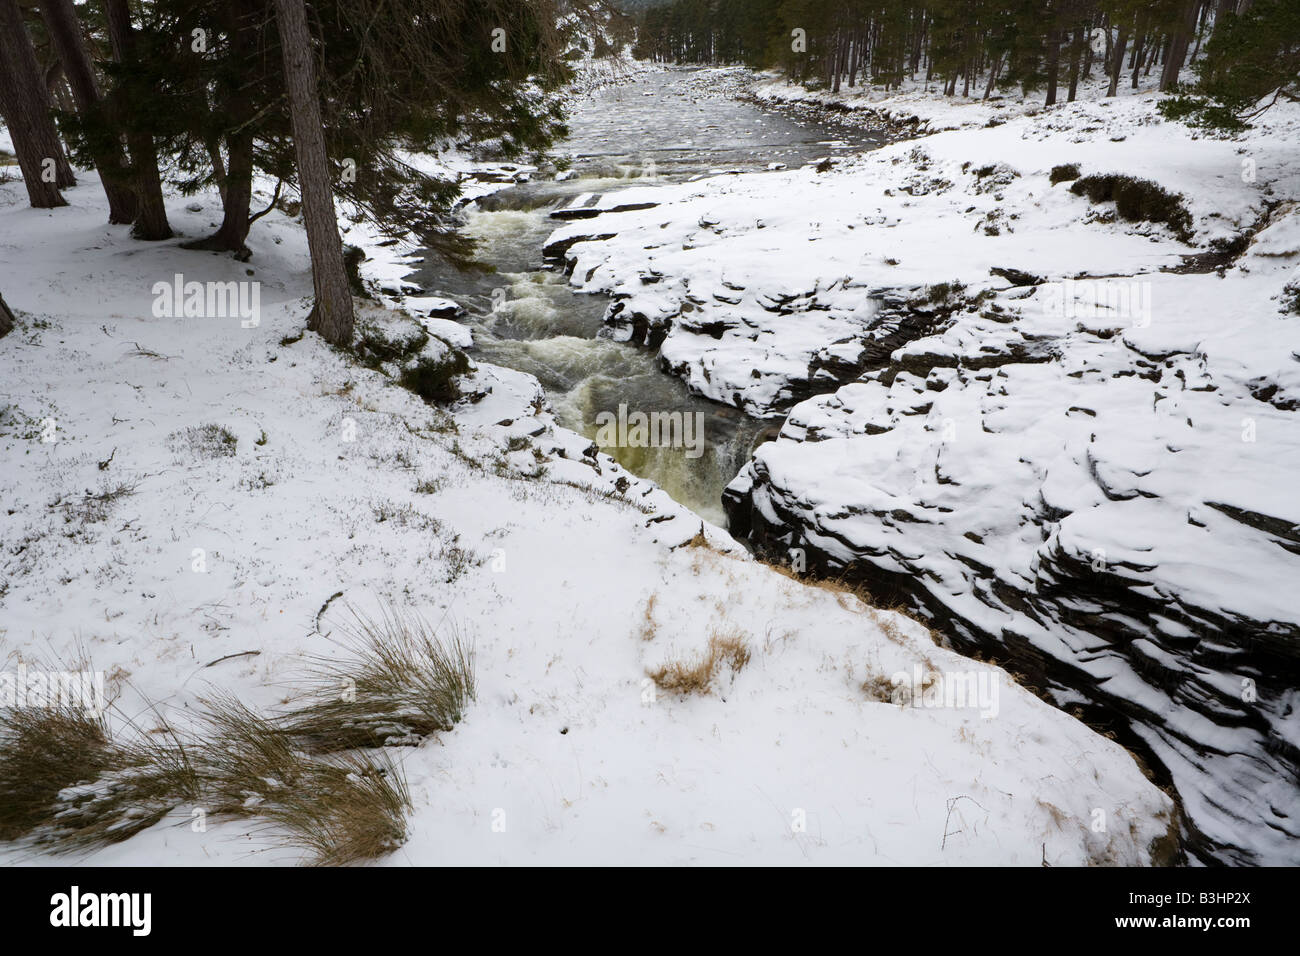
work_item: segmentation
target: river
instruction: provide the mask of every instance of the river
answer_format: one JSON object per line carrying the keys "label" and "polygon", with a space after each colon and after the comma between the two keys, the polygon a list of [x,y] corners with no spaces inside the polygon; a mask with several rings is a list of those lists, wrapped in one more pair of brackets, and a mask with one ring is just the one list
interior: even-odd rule
{"label": "river", "polygon": [[601,335],[608,298],[572,292],[566,277],[543,264],[542,244],[561,223],[549,214],[582,193],[605,193],[627,187],[679,182],[714,174],[763,171],[776,164],[798,166],[831,155],[877,148],[884,139],[872,131],[767,110],[739,96],[744,86],[744,71],[685,68],[637,73],[632,79],[578,98],[569,115],[570,136],[556,150],[572,155],[572,177],[558,182],[548,174],[487,196],[465,207],[462,231],[478,241],[476,258],[496,270],[488,273],[458,272],[432,254],[411,278],[429,293],[452,298],[466,308],[475,343],[471,354],[485,361],[531,373],[542,383],[560,424],[595,439],[601,412],[616,414],[621,403],[633,412],[703,414],[705,441],[701,447],[647,448],[612,446],[605,448],[633,473],[651,479],[673,497],[713,523],[725,523],[720,494],[774,424],[690,394],[680,380],[661,371],[655,352]]}

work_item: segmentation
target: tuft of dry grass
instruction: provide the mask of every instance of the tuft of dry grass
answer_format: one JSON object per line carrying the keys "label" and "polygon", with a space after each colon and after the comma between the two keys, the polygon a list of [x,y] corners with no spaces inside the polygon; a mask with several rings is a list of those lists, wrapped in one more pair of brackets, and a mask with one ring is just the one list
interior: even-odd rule
{"label": "tuft of dry grass", "polygon": [[79,496],[63,496],[50,506],[62,509],[65,522],[78,524],[82,526],[106,520],[116,503],[136,494],[141,482],[139,478],[114,483],[103,482],[98,492],[87,489]]}
{"label": "tuft of dry grass", "polygon": [[231,697],[217,696],[202,701],[200,717],[184,739],[167,727],[117,740],[105,719],[68,704],[42,708],[11,708],[0,711],[0,841],[22,840],[57,852],[88,850],[125,839],[153,825],[187,802],[214,815],[261,819],[285,844],[307,848],[313,865],[340,865],[372,859],[395,849],[405,840],[409,794],[403,775],[387,756],[361,752],[379,744],[411,744],[457,723],[474,696],[473,649],[456,637],[443,643],[416,617],[388,612],[376,621],[358,616],[345,644],[355,651],[347,661],[318,661],[312,688],[299,708],[266,718]]}
{"label": "tuft of dry grass", "polygon": [[51,821],[59,794],[66,788],[95,781],[101,774],[121,766],[121,756],[113,745],[104,719],[72,704],[61,703],[50,707],[12,707],[0,711],[0,840],[10,841],[24,837]]}
{"label": "tuft of dry grass", "polygon": [[791,580],[806,586],[817,588],[836,595],[841,605],[847,609],[851,609],[848,599],[855,598],[865,606],[871,606],[873,599],[871,593],[864,583],[852,581],[843,576],[833,578],[817,576],[807,572],[798,572],[782,563],[772,562],[765,562],[770,569]]}
{"label": "tuft of dry grass", "polygon": [[321,658],[314,659],[309,689],[294,709],[280,719],[280,728],[306,750],[317,753],[390,745],[413,745],[438,732],[451,731],[476,695],[473,648],[454,633],[444,641],[419,616],[384,610],[377,619],[355,613],[340,642],[349,656],[343,661]]}
{"label": "tuft of dry grass", "polygon": [[883,675],[876,674],[867,678],[861,685],[861,689],[870,700],[885,703],[893,702],[895,689],[892,679]]}
{"label": "tuft of dry grass", "polygon": [[660,690],[682,694],[696,693],[707,694],[712,690],[719,674],[724,665],[728,666],[733,674],[738,673],[751,659],[746,636],[738,630],[721,631],[715,630],[711,634],[706,648],[702,654],[693,659],[670,661],[647,673]]}
{"label": "tuft of dry grass", "polygon": [[311,851],[310,864],[316,866],[338,866],[376,859],[396,850],[405,842],[407,834],[405,815],[411,804],[405,779],[386,756],[373,757],[349,754],[311,764],[301,786],[262,810],[268,819],[288,832],[294,843]]}
{"label": "tuft of dry grass", "polygon": [[405,812],[411,805],[404,779],[389,759],[354,753],[337,755],[328,760],[313,759],[297,749],[276,722],[262,717],[230,697],[205,700],[208,744],[195,756],[203,782],[204,798],[212,802],[214,813],[262,818],[287,834],[289,843],[309,849],[312,865],[342,865],[375,858],[399,847],[406,837]]}
{"label": "tuft of dry grass", "polygon": [[146,735],[128,742],[112,740],[113,766],[91,782],[61,790],[53,807],[53,817],[33,837],[34,843],[62,851],[93,848],[122,841],[154,825],[184,801],[201,801],[202,783],[185,744],[168,728],[161,738]]}
{"label": "tuft of dry grass", "polygon": [[700,529],[691,539],[680,545],[680,547],[689,548],[702,548],[715,551],[718,551],[709,541],[705,533],[703,522]]}
{"label": "tuft of dry grass", "polygon": [[235,456],[237,448],[237,437],[223,426],[213,423],[206,424],[177,431],[168,436],[168,444],[172,451],[179,453],[187,452],[201,459],[209,459]]}
{"label": "tuft of dry grass", "polygon": [[[894,703],[902,706],[912,703],[912,686],[910,682],[899,685],[895,684],[892,677],[879,674],[872,674],[861,685],[861,689],[870,700],[886,703]],[[923,679],[920,685],[922,692],[927,691],[934,685],[937,671],[928,657],[922,657],[923,667]]]}
{"label": "tuft of dry grass", "polygon": [[658,592],[652,592],[646,602],[644,610],[644,620],[640,630],[642,640],[649,641],[653,640],[657,633],[658,625],[654,617],[654,613],[658,597]]}
{"label": "tuft of dry grass", "polygon": [[837,601],[843,609],[855,612],[863,610],[870,611],[874,621],[889,639],[897,643],[906,643],[904,638],[896,623],[883,617],[880,612],[889,612],[905,617],[924,628],[935,646],[943,646],[941,638],[930,625],[905,606],[898,604],[886,605],[877,603],[871,592],[864,582],[852,580],[842,575],[838,577],[820,577],[807,573],[800,573],[782,564],[765,562],[766,566],[785,577],[802,585],[817,588],[835,595]]}
{"label": "tuft of dry grass", "polygon": [[292,739],[280,731],[273,721],[254,712],[237,699],[219,695],[202,701],[204,726],[194,758],[204,783],[204,797],[213,812],[219,814],[248,815],[256,813],[261,805],[300,785],[306,766],[302,753],[294,748]]}

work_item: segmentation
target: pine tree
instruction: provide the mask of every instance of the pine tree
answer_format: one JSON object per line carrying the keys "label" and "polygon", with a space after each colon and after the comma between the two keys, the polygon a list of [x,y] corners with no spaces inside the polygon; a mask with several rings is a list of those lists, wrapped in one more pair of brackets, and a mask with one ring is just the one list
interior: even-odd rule
{"label": "pine tree", "polygon": [[1291,0],[1257,0],[1234,13],[1220,4],[1215,29],[1205,48],[1204,57],[1194,68],[1199,80],[1190,92],[1167,99],[1159,107],[1165,115],[1226,133],[1239,130],[1282,98],[1300,98],[1300,5]]}
{"label": "pine tree", "polygon": [[[458,190],[455,183],[426,175],[403,161],[404,151],[439,151],[450,138],[463,136],[494,143],[504,158],[545,148],[563,129],[558,98],[548,93],[568,76],[556,8],[545,0],[313,0],[308,15],[322,42],[317,63],[321,110],[336,197],[348,200],[389,235],[418,234],[428,244],[463,253],[463,243],[449,227],[448,214]],[[253,177],[258,171],[286,184],[295,178],[294,140],[271,0],[152,0],[141,8],[138,51],[113,79],[118,88],[150,92],[132,96],[127,128],[156,135],[161,151],[181,176],[184,192],[217,185],[223,197],[223,221],[218,232],[190,247],[230,250],[243,259],[250,224],[267,210],[251,212]]]}
{"label": "pine tree", "polygon": [[[101,96],[99,86],[82,34],[81,25],[71,0],[42,0],[41,13],[53,46],[56,50],[78,110],[82,116],[91,117],[101,109]],[[120,138],[111,135],[95,137],[88,145],[87,151],[99,174],[109,205],[109,222],[114,223],[132,223],[136,217],[137,202],[128,178],[125,159]]]}
{"label": "pine tree", "polygon": [[54,125],[49,100],[32,44],[16,0],[0,0],[0,111],[11,134],[30,203],[35,208],[51,208],[67,205],[59,190],[76,184]]}
{"label": "pine tree", "polygon": [[333,345],[346,345],[351,341],[354,322],[353,306],[335,214],[330,172],[321,118],[321,111],[304,0],[276,0],[276,13],[297,158],[298,179],[302,200],[302,210],[310,250],[315,298],[308,325]]}
{"label": "pine tree", "polygon": [[[159,241],[171,238],[173,234],[167,218],[158,165],[158,157],[152,133],[149,129],[129,125],[125,119],[134,104],[149,100],[152,91],[147,87],[118,89],[110,99],[107,110],[110,136],[123,130],[130,156],[130,175],[136,198],[136,215],[132,231],[133,237],[148,241]],[[136,56],[137,40],[127,0],[104,0],[108,30],[116,64],[121,69],[132,63]]]}

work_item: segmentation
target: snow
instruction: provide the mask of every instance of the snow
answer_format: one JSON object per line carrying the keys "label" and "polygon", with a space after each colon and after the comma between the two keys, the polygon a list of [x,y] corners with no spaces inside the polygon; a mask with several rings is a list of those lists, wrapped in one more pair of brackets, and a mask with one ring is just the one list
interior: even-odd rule
{"label": "snow", "polygon": [[[112,719],[147,714],[146,701],[183,728],[203,697],[220,688],[263,710],[282,704],[311,654],[328,653],[344,602],[316,617],[335,591],[365,613],[392,603],[455,627],[475,642],[479,694],[464,722],[439,740],[398,753],[415,799],[408,843],[386,863],[676,863],[1145,864],[1170,825],[1172,806],[1123,748],[1034,697],[1001,672],[935,645],[924,627],[846,596],[797,582],[750,559],[721,528],[704,527],[710,547],[684,547],[703,527],[698,517],[555,424],[534,378],[480,363],[472,385],[485,396],[442,413],[302,331],[311,286],[301,225],[275,211],[254,226],[251,263],[178,249],[179,241],[206,233],[219,213],[215,196],[168,203],[177,240],[141,245],[107,221],[95,176],[84,174],[62,210],[29,210],[19,183],[0,184],[0,285],[21,326],[0,342],[4,516],[0,517],[0,639],[10,662],[72,657],[81,646],[117,696]],[[83,858],[86,864],[243,864],[296,862],[259,823],[223,822],[195,834],[184,806],[145,833]],[[647,669],[699,649],[718,627],[747,633],[754,659],[712,696],[647,700]],[[995,717],[973,709],[901,706],[869,699],[861,684],[920,666],[947,676],[991,670],[999,690]],[[188,280],[260,282],[260,320],[155,318],[152,285],[179,272]],[[368,305],[362,321],[394,327],[418,321],[442,339],[463,343],[428,302],[406,300],[412,319]],[[208,422],[226,427],[238,440],[233,456],[202,457],[172,435]],[[62,504],[125,481],[135,487],[99,520],[72,516]],[[365,273],[376,286],[400,273],[403,248],[369,245]],[[9,846],[3,862],[50,863],[57,859]],[[40,441],[44,420],[55,421],[57,442]],[[1093,832],[1096,808],[1111,822],[1105,833]],[[507,442],[528,435],[529,450],[509,452]],[[424,478],[441,483],[433,495],[414,490]]]}
{"label": "snow", "polygon": [[[1245,136],[1219,140],[1160,118],[1150,92],[1043,107],[1030,102],[949,100],[919,89],[812,94],[770,81],[757,87],[760,100],[846,103],[895,122],[912,118],[931,135],[832,163],[604,195],[596,208],[655,203],[563,226],[548,240],[578,288],[615,297],[605,320],[619,340],[658,332],[664,365],[701,395],[786,422],[730,487],[736,503],[775,549],[812,548],[837,570],[852,566],[908,587],[935,618],[993,645],[1011,634],[1028,641],[1127,713],[1168,766],[1208,855],[1239,861],[1294,863],[1298,813],[1293,681],[1300,626],[1300,511],[1293,493],[1300,455],[1300,319],[1283,311],[1284,288],[1300,276],[1299,105],[1278,105]],[[1115,173],[1147,179],[1183,197],[1195,230],[1188,244],[1160,223],[1128,222],[1049,179],[1053,167],[1073,163],[1086,175]],[[1260,227],[1245,254],[1219,271],[1184,269],[1185,258]],[[945,309],[924,291],[938,283],[961,283],[965,292]],[[1241,697],[1244,677],[1271,684],[1258,702]],[[1036,285],[1014,285],[992,269],[1020,270]],[[1137,676],[1133,657],[1161,663]]]}

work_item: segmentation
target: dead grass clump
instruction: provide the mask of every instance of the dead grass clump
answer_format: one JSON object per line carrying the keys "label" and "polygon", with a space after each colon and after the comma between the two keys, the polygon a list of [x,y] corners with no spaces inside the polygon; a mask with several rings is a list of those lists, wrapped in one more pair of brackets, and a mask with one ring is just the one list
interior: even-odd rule
{"label": "dead grass clump", "polygon": [[896,644],[906,644],[906,639],[901,630],[895,617],[889,612],[881,612],[872,608],[870,615],[873,621],[887,639]]}
{"label": "dead grass clump", "polygon": [[185,801],[199,802],[201,798],[201,780],[190,758],[188,748],[168,729],[160,737],[146,736],[131,742],[112,741],[115,766],[90,783],[64,788],[58,795],[52,821],[33,836],[33,842],[59,850],[88,849],[121,841],[152,826]]}
{"label": "dead grass clump", "polygon": [[184,738],[167,727],[127,739],[115,739],[103,717],[70,703],[0,710],[0,841],[22,840],[58,852],[91,849],[123,840],[155,824],[186,802],[219,816],[262,819],[285,844],[307,848],[315,865],[338,865],[376,858],[404,842],[410,801],[404,778],[388,758],[360,752],[374,746],[415,743],[460,721],[475,693],[472,649],[457,637],[442,642],[419,618],[388,612],[376,621],[358,615],[343,644],[354,652],[347,661],[317,661],[312,686],[299,707],[276,717],[263,717],[233,698],[220,696],[203,701],[200,718]]}
{"label": "dead grass clump", "polygon": [[238,439],[226,427],[211,423],[196,426],[172,433],[168,438],[169,447],[176,453],[188,452],[201,459],[235,456]]}
{"label": "dead grass clump", "polygon": [[103,718],[73,704],[61,702],[51,707],[11,707],[0,711],[0,840],[9,841],[24,837],[53,820],[58,796],[65,788],[94,781],[102,774],[121,765],[121,756],[113,745]]}
{"label": "dead grass clump", "polygon": [[729,667],[732,674],[738,673],[751,659],[746,636],[738,630],[722,632],[715,630],[710,636],[705,652],[693,659],[670,661],[648,673],[658,688],[664,691],[682,694],[706,694],[711,691],[720,672],[724,665]]}
{"label": "dead grass clump", "polygon": [[205,798],[215,814],[250,815],[269,799],[275,799],[278,792],[297,785],[305,766],[303,756],[294,748],[292,739],[279,731],[273,722],[259,715],[234,698],[219,696],[204,700],[203,728],[195,755],[204,783]]}
{"label": "dead grass clump", "polygon": [[658,625],[654,618],[654,613],[657,602],[658,592],[652,592],[646,602],[644,610],[644,620],[640,632],[641,639],[647,641],[653,640],[657,633]]}
{"label": "dead grass clump", "polygon": [[701,528],[691,539],[684,543],[681,547],[692,548],[702,548],[716,551],[717,549],[709,542],[705,533],[703,524],[701,524]]}
{"label": "dead grass clump", "polygon": [[444,642],[420,617],[385,610],[377,620],[355,613],[340,642],[350,657],[343,661],[313,660],[311,685],[300,704],[280,720],[281,729],[307,750],[318,753],[390,745],[413,745],[435,733],[448,731],[461,720],[475,692],[473,648],[454,634]]}
{"label": "dead grass clump", "polygon": [[[909,676],[908,680],[896,683],[893,676],[888,677],[880,674],[874,674],[866,679],[861,685],[862,690],[868,699],[880,702],[897,704],[904,706],[913,703],[914,688]],[[929,657],[922,657],[923,670],[919,690],[923,693],[931,689],[936,683],[938,673]]]}
{"label": "dead grass clump", "polygon": [[891,703],[894,699],[895,686],[891,678],[881,675],[873,675],[861,684],[861,689],[870,700],[885,703]]}
{"label": "dead grass clump", "polygon": [[214,813],[263,818],[286,833],[289,844],[308,848],[312,865],[342,865],[378,857],[399,847],[406,837],[405,812],[411,804],[404,780],[390,761],[353,753],[326,760],[312,759],[294,747],[291,739],[273,721],[262,717],[231,698],[205,700],[208,744],[196,755],[206,798],[212,801]]}
{"label": "dead grass clump", "polygon": [[329,762],[314,762],[300,785],[262,811],[267,817],[290,834],[295,844],[307,848],[311,852],[310,864],[316,866],[339,866],[378,858],[399,848],[406,840],[405,814],[411,804],[405,780],[385,755],[374,758],[348,754],[334,758]]}
{"label": "dead grass clump", "polygon": [[443,488],[445,483],[443,478],[434,477],[417,480],[414,491],[419,494],[427,494],[431,495],[438,494]]}
{"label": "dead grass clump", "polygon": [[767,566],[783,576],[806,586],[818,588],[836,595],[839,602],[846,610],[856,610],[847,599],[855,598],[864,606],[870,607],[874,598],[864,582],[851,580],[842,575],[838,577],[821,577],[799,572],[781,563],[771,563]]}
{"label": "dead grass clump", "polygon": [[140,484],[139,479],[111,483],[107,482],[103,483],[98,491],[93,492],[88,489],[80,496],[63,496],[50,507],[62,508],[65,522],[82,526],[106,520],[117,503],[135,494]]}

